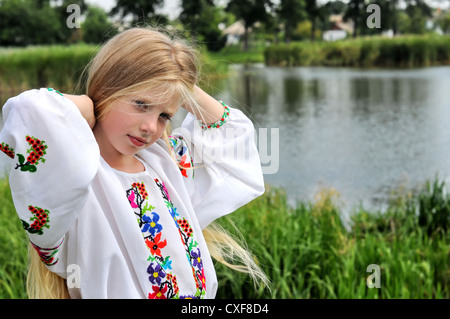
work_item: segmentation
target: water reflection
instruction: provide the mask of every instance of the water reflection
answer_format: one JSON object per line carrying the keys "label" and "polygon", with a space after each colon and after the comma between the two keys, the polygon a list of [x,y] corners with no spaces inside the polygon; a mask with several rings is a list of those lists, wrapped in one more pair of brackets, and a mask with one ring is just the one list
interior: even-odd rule
{"label": "water reflection", "polygon": [[310,200],[321,186],[332,187],[339,191],[346,206],[350,208],[360,203],[371,209],[383,209],[393,191],[402,187],[409,191],[420,186],[427,180],[433,179],[437,173],[444,179],[450,174],[450,107],[450,67],[441,67],[411,70],[364,70],[340,68],[278,68],[259,65],[247,67],[239,65],[233,67],[230,77],[214,83],[220,91],[217,97],[243,109],[252,119],[257,127],[280,128],[280,167],[278,173],[264,176],[267,182],[286,188],[291,200]]}

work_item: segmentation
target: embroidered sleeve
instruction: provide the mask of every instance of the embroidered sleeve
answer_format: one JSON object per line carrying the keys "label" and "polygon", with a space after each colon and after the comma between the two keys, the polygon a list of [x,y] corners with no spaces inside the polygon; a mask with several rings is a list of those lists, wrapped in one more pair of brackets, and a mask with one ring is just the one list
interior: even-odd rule
{"label": "embroidered sleeve", "polygon": [[219,101],[224,107],[224,112],[221,119],[218,121],[214,123],[210,124],[205,124],[200,121],[199,122],[200,125],[203,130],[206,130],[214,128],[218,128],[224,125],[227,121],[227,119],[230,113],[230,109],[223,101]]}
{"label": "embroidered sleeve", "polygon": [[264,184],[260,160],[254,137],[254,127],[249,118],[244,115],[242,111],[228,106],[222,102],[224,106],[224,114],[220,121],[205,127],[190,112],[183,122],[181,128],[175,130],[171,135],[182,141],[191,155],[191,162],[194,167],[195,178],[184,181],[202,229],[214,220],[239,208],[264,192]]}
{"label": "embroidered sleeve", "polygon": [[0,134],[1,151],[7,156],[10,164],[9,179],[14,204],[19,218],[31,241],[47,265],[56,265],[58,252],[66,232],[70,229],[81,211],[86,201],[89,185],[96,173],[99,161],[99,151],[92,132],[76,106],[57,91],[49,89],[27,91],[7,101],[2,110],[4,124]]}

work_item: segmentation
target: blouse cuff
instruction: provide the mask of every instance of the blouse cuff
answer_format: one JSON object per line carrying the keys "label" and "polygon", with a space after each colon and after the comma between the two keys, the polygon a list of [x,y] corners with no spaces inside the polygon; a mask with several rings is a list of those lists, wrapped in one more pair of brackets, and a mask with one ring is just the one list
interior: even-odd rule
{"label": "blouse cuff", "polygon": [[200,125],[203,130],[207,130],[213,128],[218,128],[224,125],[227,121],[229,116],[230,110],[228,106],[222,101],[218,101],[224,106],[224,112],[221,119],[218,121],[214,123],[210,124],[205,124],[200,121],[199,122]]}

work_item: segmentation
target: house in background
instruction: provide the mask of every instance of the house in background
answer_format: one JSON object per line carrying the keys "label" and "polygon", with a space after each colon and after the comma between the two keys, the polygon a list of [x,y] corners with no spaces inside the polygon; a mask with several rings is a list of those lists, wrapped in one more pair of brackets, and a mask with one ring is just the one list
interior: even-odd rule
{"label": "house in background", "polygon": [[354,27],[354,23],[350,20],[349,22],[343,22],[343,15],[341,14],[339,15],[331,15],[329,20],[332,25],[330,29],[323,32],[323,40],[328,41],[335,41],[340,40],[345,38],[349,35],[353,34]]}
{"label": "house in background", "polygon": [[222,33],[227,37],[226,46],[231,45],[238,44],[240,40],[244,35],[245,33],[245,29],[243,21],[239,20],[224,29],[223,29]]}

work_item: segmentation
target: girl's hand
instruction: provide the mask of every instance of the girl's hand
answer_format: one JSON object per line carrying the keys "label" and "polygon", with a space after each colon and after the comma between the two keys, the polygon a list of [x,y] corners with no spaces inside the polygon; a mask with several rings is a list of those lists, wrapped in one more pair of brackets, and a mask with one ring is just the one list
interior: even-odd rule
{"label": "girl's hand", "polygon": [[77,107],[84,118],[85,118],[89,125],[91,129],[93,128],[96,122],[95,116],[94,113],[94,106],[92,100],[86,95],[77,95],[63,94],[66,98],[70,99]]}

